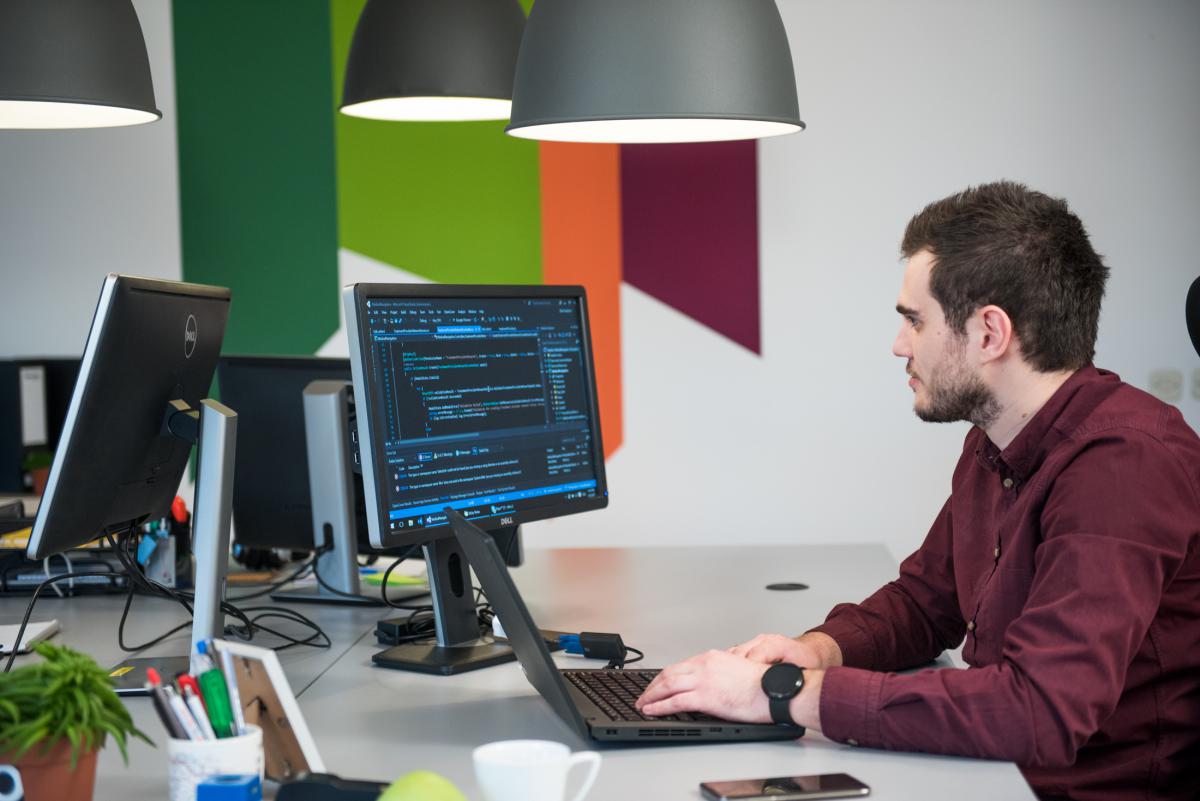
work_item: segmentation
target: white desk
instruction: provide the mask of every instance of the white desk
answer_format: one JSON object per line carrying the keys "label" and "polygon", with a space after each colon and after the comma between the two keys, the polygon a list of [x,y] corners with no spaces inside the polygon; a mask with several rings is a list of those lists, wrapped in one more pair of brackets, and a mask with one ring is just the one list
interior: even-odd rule
{"label": "white desk", "polygon": [[[552,629],[619,631],[627,643],[646,652],[646,666],[658,667],[709,647],[726,647],[762,631],[797,632],[819,621],[836,602],[863,598],[895,574],[896,563],[882,546],[782,546],[529,551],[527,564],[513,573],[539,625]],[[525,681],[516,663],[447,678],[372,668],[369,657],[377,650],[370,626],[385,610],[306,606],[335,640],[332,650],[291,649],[280,655],[329,770],[346,777],[388,780],[415,768],[432,769],[452,779],[472,799],[480,798],[471,768],[470,749],[492,740],[522,737],[556,739],[579,749],[593,746],[575,739]],[[812,734],[797,742],[607,748],[592,799],[698,799],[700,781],[845,771],[868,783],[879,801],[943,799],[1033,799],[1033,795],[1013,764],[849,748]],[[115,598],[81,603],[75,600],[38,602],[37,617],[59,616],[64,630],[59,640],[87,650],[104,663],[117,661],[115,631],[120,604]],[[96,798],[163,798],[166,783],[162,752],[135,743],[127,770],[114,747],[102,753]],[[163,630],[180,615],[165,602],[135,600],[134,633],[146,635]],[[129,703],[138,725],[158,740],[164,735],[147,699],[133,699]],[[771,592],[763,586],[780,580],[809,583],[806,592]],[[10,598],[0,602],[0,612],[11,617],[24,602]],[[559,653],[560,665],[584,664]],[[186,646],[178,637],[173,650]]]}

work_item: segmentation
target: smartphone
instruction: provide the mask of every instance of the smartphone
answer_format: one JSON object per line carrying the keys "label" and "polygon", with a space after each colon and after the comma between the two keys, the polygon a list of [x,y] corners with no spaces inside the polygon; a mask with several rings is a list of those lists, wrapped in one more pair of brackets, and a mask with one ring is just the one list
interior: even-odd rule
{"label": "smartphone", "polygon": [[810,799],[826,799],[867,796],[871,788],[847,774],[846,773],[753,779],[736,781],[706,782],[700,785],[703,796],[711,801],[806,801]]}

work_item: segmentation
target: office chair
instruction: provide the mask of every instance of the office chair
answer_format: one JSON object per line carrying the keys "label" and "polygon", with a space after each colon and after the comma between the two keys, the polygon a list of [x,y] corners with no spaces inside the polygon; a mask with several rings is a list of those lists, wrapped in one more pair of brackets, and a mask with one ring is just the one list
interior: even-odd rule
{"label": "office chair", "polygon": [[1200,356],[1200,276],[1192,284],[1187,295],[1185,312],[1187,325],[1193,346]]}

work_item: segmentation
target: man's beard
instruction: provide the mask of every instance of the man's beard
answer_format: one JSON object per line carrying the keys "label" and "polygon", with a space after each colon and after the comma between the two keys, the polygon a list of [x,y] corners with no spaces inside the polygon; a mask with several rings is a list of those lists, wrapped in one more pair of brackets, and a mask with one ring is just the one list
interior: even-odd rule
{"label": "man's beard", "polygon": [[[914,412],[922,421],[938,423],[966,421],[984,429],[997,418],[1001,410],[995,395],[978,376],[972,373],[957,359],[943,363],[942,369],[930,377],[932,381],[926,382],[927,406],[914,405]],[[953,356],[953,346],[949,346],[947,356]]]}

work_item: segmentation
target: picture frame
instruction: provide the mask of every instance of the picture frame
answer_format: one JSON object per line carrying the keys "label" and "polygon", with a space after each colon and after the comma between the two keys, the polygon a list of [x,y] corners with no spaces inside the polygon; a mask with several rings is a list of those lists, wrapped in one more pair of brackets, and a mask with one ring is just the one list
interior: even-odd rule
{"label": "picture frame", "polygon": [[278,781],[285,781],[305,773],[325,773],[325,766],[276,653],[272,650],[242,643],[218,639],[212,642],[218,651],[231,657],[239,701],[245,722],[257,724],[263,731],[264,765],[266,777]]}

